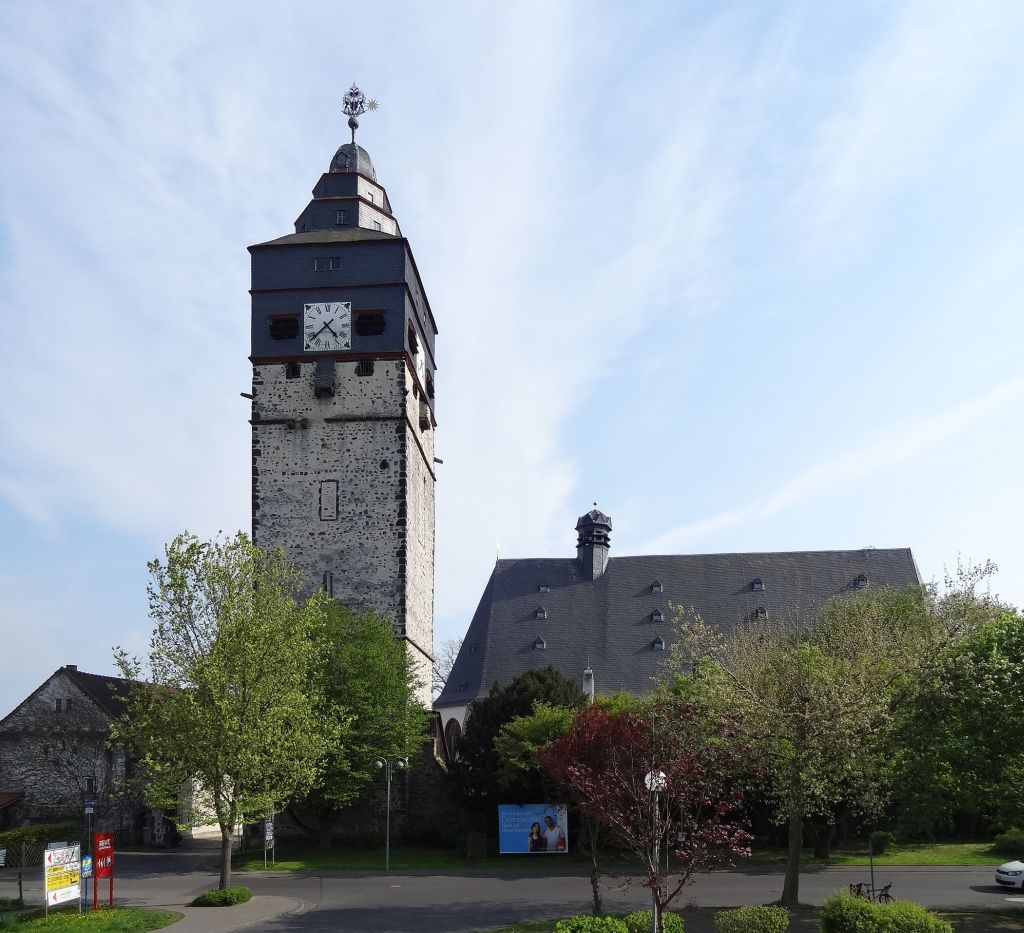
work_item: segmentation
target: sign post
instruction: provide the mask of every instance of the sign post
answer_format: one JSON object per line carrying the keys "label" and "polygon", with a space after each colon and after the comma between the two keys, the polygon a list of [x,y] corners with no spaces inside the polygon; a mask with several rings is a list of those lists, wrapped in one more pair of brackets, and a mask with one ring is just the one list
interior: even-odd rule
{"label": "sign post", "polygon": [[103,878],[109,878],[109,906],[113,907],[114,899],[114,840],[113,833],[96,833],[94,837],[93,880],[93,910],[98,910],[98,879]]}
{"label": "sign post", "polygon": [[267,864],[267,852],[270,851],[271,866],[275,862],[274,823],[272,812],[264,821],[264,867],[266,870]]}
{"label": "sign post", "polygon": [[48,915],[49,908],[73,899],[80,898],[80,845],[53,847],[45,851],[43,863],[44,916]]}
{"label": "sign post", "polygon": [[88,911],[89,907],[89,880],[93,874],[93,860],[92,856],[87,854],[82,856],[81,861],[82,895],[82,907],[84,911]]}

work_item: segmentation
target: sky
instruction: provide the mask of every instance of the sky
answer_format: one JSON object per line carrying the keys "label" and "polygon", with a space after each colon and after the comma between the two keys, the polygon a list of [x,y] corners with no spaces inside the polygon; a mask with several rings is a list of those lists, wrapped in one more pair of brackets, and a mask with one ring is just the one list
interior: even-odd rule
{"label": "sky", "polygon": [[895,2],[450,2],[306,3],[11,0],[0,8],[0,485],[0,716],[66,662],[95,673],[113,673],[112,646],[143,653],[149,638],[146,564],[183,528],[205,537],[249,527],[249,317],[247,245],[286,234],[347,131],[340,100],[352,81],[381,103],[358,131],[416,257],[438,326],[436,642],[464,633],[496,557],[573,556],[576,518],[595,503],[613,517],[612,555],[912,546],[924,580],[939,580],[959,563],[997,562],[992,589],[1015,606],[1024,605],[1024,368],[1024,172],[1024,6],[1015,0]]}

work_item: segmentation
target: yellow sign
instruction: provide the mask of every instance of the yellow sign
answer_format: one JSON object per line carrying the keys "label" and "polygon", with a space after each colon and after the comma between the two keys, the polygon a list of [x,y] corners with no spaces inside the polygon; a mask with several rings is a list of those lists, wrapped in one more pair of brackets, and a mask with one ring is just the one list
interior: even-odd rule
{"label": "yellow sign", "polygon": [[71,869],[69,866],[60,865],[47,868],[45,882],[47,892],[54,891],[79,884],[80,874],[77,865]]}

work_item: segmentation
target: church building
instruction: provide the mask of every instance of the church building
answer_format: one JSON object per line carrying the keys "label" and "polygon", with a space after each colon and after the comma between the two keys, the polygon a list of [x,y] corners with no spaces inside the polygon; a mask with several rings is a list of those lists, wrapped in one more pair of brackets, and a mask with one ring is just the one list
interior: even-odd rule
{"label": "church building", "polygon": [[494,683],[504,684],[532,668],[551,665],[567,677],[579,680],[587,694],[609,694],[622,691],[640,694],[652,689],[665,650],[671,646],[673,606],[695,611],[706,623],[727,628],[746,620],[774,618],[785,624],[809,617],[829,599],[869,587],[904,588],[921,582],[910,548],[683,555],[610,556],[612,519],[596,508],[578,518],[576,557],[497,560],[444,688],[433,705],[442,718],[450,746],[456,745],[472,702],[486,694]]}
{"label": "church building", "polygon": [[304,575],[307,594],[318,587],[353,610],[374,609],[393,620],[397,636],[405,639],[425,704],[429,706],[432,660],[434,565],[435,402],[434,391],[436,325],[409,242],[404,237],[367,152],[354,141],[359,115],[376,107],[353,84],[344,101],[353,138],[338,149],[289,234],[251,247],[251,324],[252,525],[254,541],[263,548],[280,547]]}

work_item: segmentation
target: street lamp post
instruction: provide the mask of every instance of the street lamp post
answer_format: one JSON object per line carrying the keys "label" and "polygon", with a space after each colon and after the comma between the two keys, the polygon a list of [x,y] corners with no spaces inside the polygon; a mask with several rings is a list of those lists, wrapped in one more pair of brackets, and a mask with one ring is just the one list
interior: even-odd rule
{"label": "street lamp post", "polygon": [[[667,785],[667,777],[663,771],[652,771],[646,774],[644,781],[647,789],[651,794],[652,806],[652,862],[655,872],[659,872],[659,835],[657,830],[658,824],[658,807],[659,793],[665,790]],[[656,888],[652,885],[652,933],[659,933],[659,908]]]}
{"label": "street lamp post", "polygon": [[408,764],[407,759],[403,757],[398,757],[389,760],[383,757],[377,757],[374,762],[376,768],[384,772],[386,781],[386,873],[390,873],[390,821],[391,799],[391,785],[394,771],[404,771]]}

